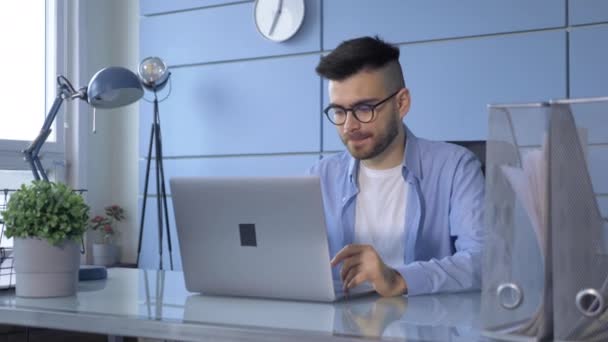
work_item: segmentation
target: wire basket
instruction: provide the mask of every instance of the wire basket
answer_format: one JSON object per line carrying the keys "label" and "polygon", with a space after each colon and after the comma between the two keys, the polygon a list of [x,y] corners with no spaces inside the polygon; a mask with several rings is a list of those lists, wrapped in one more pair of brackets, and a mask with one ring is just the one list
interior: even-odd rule
{"label": "wire basket", "polygon": [[[5,225],[1,215],[0,218],[0,289],[7,289],[15,287],[15,273],[14,268],[13,245],[12,238],[7,238],[5,235]],[[6,210],[8,201],[12,192],[17,191],[12,189],[3,189],[0,193],[0,212]]]}

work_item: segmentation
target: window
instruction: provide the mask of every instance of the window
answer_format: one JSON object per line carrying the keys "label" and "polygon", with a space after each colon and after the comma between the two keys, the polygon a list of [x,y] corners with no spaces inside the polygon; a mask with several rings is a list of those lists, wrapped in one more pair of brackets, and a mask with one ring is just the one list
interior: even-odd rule
{"label": "window", "polygon": [[[29,166],[24,160],[21,151],[26,148],[37,135],[54,100],[56,91],[56,76],[60,71],[62,45],[57,37],[62,17],[60,8],[61,2],[56,0],[44,1],[9,1],[0,3],[0,32],[4,32],[0,37],[0,44],[3,48],[3,52],[0,56],[0,65],[3,71],[3,80],[0,84],[0,188],[15,188],[24,182],[29,182],[32,178]],[[53,177],[58,166],[63,164],[64,155],[63,130],[63,115],[61,111],[55,121],[52,133],[48,138],[40,154],[43,164],[49,171],[49,176]]]}

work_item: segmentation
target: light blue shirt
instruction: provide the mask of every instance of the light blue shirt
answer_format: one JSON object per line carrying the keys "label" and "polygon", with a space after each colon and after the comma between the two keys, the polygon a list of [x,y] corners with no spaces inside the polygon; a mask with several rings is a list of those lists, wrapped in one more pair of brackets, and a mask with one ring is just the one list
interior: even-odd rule
{"label": "light blue shirt", "polygon": [[[484,194],[484,178],[479,161],[473,153],[461,146],[417,138],[404,126],[407,135],[402,172],[404,181],[409,183],[409,187],[404,226],[404,263],[394,268],[404,277],[408,287],[408,295],[475,290],[481,287],[481,260],[484,235],[482,218]],[[355,212],[358,189],[357,178],[359,162],[346,151],[322,159],[310,169],[310,173],[320,177],[331,258],[346,245],[354,243]]]}

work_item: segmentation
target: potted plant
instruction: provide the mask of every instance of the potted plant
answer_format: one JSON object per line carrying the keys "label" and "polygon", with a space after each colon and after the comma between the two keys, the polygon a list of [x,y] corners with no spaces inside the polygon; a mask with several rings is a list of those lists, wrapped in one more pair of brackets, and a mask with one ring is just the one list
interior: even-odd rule
{"label": "potted plant", "polygon": [[47,297],[70,296],[76,293],[80,260],[80,246],[83,235],[87,229],[88,207],[81,196],[64,184],[44,181],[35,181],[28,185],[24,184],[11,196],[6,209],[2,214],[5,224],[5,236],[14,238],[14,263],[16,275],[16,295],[22,297]]}
{"label": "potted plant", "polygon": [[117,223],[122,221],[125,217],[123,208],[117,205],[111,205],[104,208],[105,210],[105,215],[100,215],[93,217],[90,221],[91,230],[100,231],[102,235],[102,243],[93,243],[93,264],[96,265],[110,266],[115,264],[118,260],[118,249],[113,240],[114,235],[115,237]]}

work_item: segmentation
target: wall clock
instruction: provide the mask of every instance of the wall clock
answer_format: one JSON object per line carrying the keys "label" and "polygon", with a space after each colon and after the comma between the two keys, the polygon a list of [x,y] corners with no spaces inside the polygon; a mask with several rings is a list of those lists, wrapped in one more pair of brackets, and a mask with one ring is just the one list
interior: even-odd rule
{"label": "wall clock", "polygon": [[283,42],[294,36],[301,26],[302,26],[305,12],[305,0],[256,0],[254,7],[254,19],[257,30],[264,38],[277,42]]}

